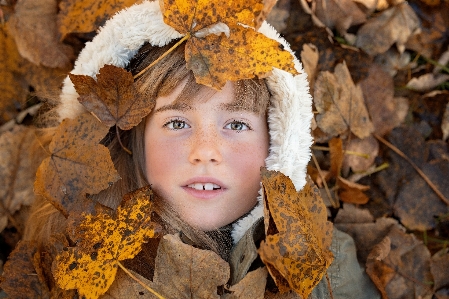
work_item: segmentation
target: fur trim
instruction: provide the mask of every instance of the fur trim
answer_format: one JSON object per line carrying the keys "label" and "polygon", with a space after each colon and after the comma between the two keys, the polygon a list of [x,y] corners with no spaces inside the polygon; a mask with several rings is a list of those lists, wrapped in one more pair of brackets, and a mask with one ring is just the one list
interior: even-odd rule
{"label": "fur trim", "polygon": [[[293,55],[295,67],[300,74],[295,76],[282,70],[274,69],[271,75],[266,79],[268,87],[272,95],[268,118],[270,134],[270,148],[269,155],[266,160],[266,167],[270,170],[278,170],[290,177],[298,191],[305,185],[306,167],[310,158],[310,147],[313,141],[310,131],[310,125],[313,114],[311,109],[312,99],[309,93],[309,87],[306,75],[300,62],[296,59],[287,42],[268,24],[264,22],[259,31],[268,37],[281,43]],[[144,1],[120,12],[110,19],[91,42],[87,43],[77,59],[72,73],[91,76],[95,78],[100,68],[106,64],[110,64],[121,67],[125,67],[141,46],[146,42],[156,46],[164,46],[174,39],[184,36],[164,23],[158,2]],[[60,121],[66,118],[74,118],[85,111],[84,107],[77,101],[78,96],[68,76],[64,82],[61,97],[61,101],[57,109]],[[232,235],[235,244],[256,221],[263,216],[263,207],[262,196],[259,195],[257,205],[249,214],[234,224]]]}

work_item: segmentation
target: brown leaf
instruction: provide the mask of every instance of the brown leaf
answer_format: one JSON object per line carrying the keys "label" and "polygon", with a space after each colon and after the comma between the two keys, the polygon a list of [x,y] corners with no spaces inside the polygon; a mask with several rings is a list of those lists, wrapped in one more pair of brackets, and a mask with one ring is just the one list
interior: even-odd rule
{"label": "brown leaf", "polygon": [[410,36],[419,26],[419,20],[412,8],[406,2],[392,7],[382,12],[378,15],[369,20],[361,27],[357,33],[356,46],[362,49],[372,56],[386,52],[395,42],[400,52],[403,52],[405,46],[404,46]]}
{"label": "brown leaf", "polygon": [[25,60],[23,63],[24,73],[23,75],[29,85],[33,87],[34,91],[40,95],[51,97],[55,92],[59,90],[65,77],[68,75],[69,71],[71,71],[71,67],[63,69],[59,68],[51,68],[43,66],[38,66],[30,62]]}
{"label": "brown leaf", "polygon": [[139,0],[116,0],[112,2],[107,0],[62,0],[59,5],[60,9],[57,18],[57,22],[62,41],[69,33],[87,33],[95,31],[106,22],[105,21],[110,18],[118,11],[137,3],[142,2]]}
{"label": "brown leaf", "polygon": [[43,65],[52,68],[62,68],[70,66],[73,55],[73,51],[71,47],[58,41],[58,37],[56,24],[57,0],[20,0],[15,7],[15,13],[9,21],[10,25],[10,29],[16,41],[20,54],[25,58],[37,65]]}
{"label": "brown leaf", "polygon": [[446,108],[444,114],[441,125],[441,127],[443,134],[443,138],[441,138],[445,141],[449,136],[449,102],[447,105],[446,103]]}
{"label": "brown leaf", "polygon": [[351,182],[341,177],[338,177],[337,183],[339,187],[339,191],[338,194],[341,200],[348,203],[359,204],[366,204],[369,200],[368,196],[363,193],[363,191],[369,190],[369,186],[362,185],[357,183]]}
{"label": "brown leaf", "polygon": [[267,18],[267,17],[270,13],[274,7],[277,1],[278,0],[264,0],[263,3],[263,8],[257,17],[255,21],[255,29],[258,30],[262,24]]}
{"label": "brown leaf", "polygon": [[374,126],[375,132],[379,135],[383,136],[389,132],[394,128],[403,122],[408,112],[408,99],[402,98],[394,97],[394,89],[393,78],[387,73],[377,64],[372,64],[370,68],[368,77],[361,81],[360,85],[362,89],[366,104]]}
{"label": "brown leaf", "polygon": [[329,172],[326,176],[326,179],[335,178],[336,178],[340,175],[341,171],[341,169],[344,157],[343,148],[343,142],[341,138],[332,138],[329,142],[331,166]]}
{"label": "brown leaf", "polygon": [[49,146],[50,156],[44,160],[37,170],[36,179],[34,186],[36,193],[44,196],[56,207],[67,216],[69,212],[78,209],[87,194],[95,194],[108,187],[119,178],[111,159],[108,149],[104,146],[97,143],[108,133],[108,128],[101,123],[89,114],[84,114],[75,119],[64,119],[55,134]]}
{"label": "brown leaf", "polygon": [[362,93],[360,86],[355,86],[345,62],[336,66],[334,74],[327,72],[321,72],[315,84],[314,99],[316,107],[319,113],[316,117],[317,123],[319,128],[332,137],[338,136],[343,133],[349,128],[357,137],[362,138],[368,137],[374,129],[365,106]]}
{"label": "brown leaf", "polygon": [[352,26],[361,24],[366,21],[365,13],[363,13],[357,5],[351,0],[315,0],[316,8],[315,12],[317,17],[328,27],[332,29],[336,29],[340,34],[346,33],[347,29]]}
{"label": "brown leaf", "polygon": [[430,263],[430,270],[432,274],[434,283],[433,287],[434,291],[436,291],[443,287],[447,287],[449,283],[449,254],[447,248],[439,251],[432,256]]}
{"label": "brown leaf", "polygon": [[22,60],[12,35],[5,30],[5,26],[0,26],[0,92],[1,96],[0,101],[0,124],[14,118],[17,113],[16,108],[18,106],[22,106],[25,102],[27,93],[25,89],[27,86],[25,82],[20,76],[22,72],[22,66],[21,64]]}
{"label": "brown leaf", "polygon": [[[146,298],[153,298],[152,293],[145,288],[122,270],[118,269],[115,280],[111,286],[105,294],[100,298],[105,299],[123,299]],[[147,279],[139,274],[133,271],[128,269],[131,273],[147,286],[151,285],[151,281]]]}
{"label": "brown leaf", "polygon": [[313,289],[320,281],[334,257],[329,249],[332,239],[332,224],[327,221],[327,211],[317,189],[310,180],[302,190],[297,193],[291,180],[280,172],[262,170],[262,183],[264,192],[266,240],[262,241],[258,251],[262,260],[267,266],[269,272],[274,279],[281,293],[288,291],[292,289],[306,299]]}
{"label": "brown leaf", "polygon": [[34,298],[38,299],[43,298],[50,298],[50,293],[46,283],[46,279],[41,268],[41,252],[38,251],[36,243],[29,241],[20,241],[8,258],[3,270],[0,286],[9,297],[10,298]]}
{"label": "brown leaf", "polygon": [[[372,279],[376,286],[381,292],[383,298],[393,299],[406,298],[415,298],[419,297],[424,298],[431,296],[432,290],[424,283],[433,280],[430,271],[430,254],[426,246],[416,239],[414,235],[407,234],[402,230],[394,226],[387,236],[391,240],[390,250],[387,256],[380,260],[375,259],[367,259],[367,273]],[[382,258],[389,248],[383,248]],[[384,241],[385,244],[379,245],[385,247],[388,241]],[[371,256],[376,257],[374,251]]]}
{"label": "brown leaf", "polygon": [[220,298],[225,299],[253,299],[264,298],[265,289],[267,278],[268,271],[264,266],[248,273],[240,282],[235,285],[231,286],[228,290],[232,292],[231,294],[226,294]]}
{"label": "brown leaf", "polygon": [[407,83],[406,87],[416,91],[426,91],[434,89],[434,88],[443,83],[447,81],[449,81],[449,75],[445,74],[440,74],[426,73],[426,74],[413,78]]}
{"label": "brown leaf", "polygon": [[81,214],[71,215],[69,229],[70,238],[76,243],[76,247],[70,247],[60,252],[53,263],[52,268],[53,275],[59,287],[66,290],[77,289],[80,295],[86,298],[97,298],[108,290],[115,278],[119,261],[132,258],[141,250],[141,245],[146,242],[155,235],[157,227],[151,220],[152,204],[152,190],[148,187],[144,187],[126,195],[115,213],[105,209],[98,209],[95,215],[85,213]]}
{"label": "brown leaf", "polygon": [[315,80],[316,80],[318,64],[319,57],[319,53],[318,49],[315,45],[311,44],[304,44],[301,53],[301,60],[303,63],[304,71],[306,72],[310,87],[310,92],[313,94]]}
{"label": "brown leaf", "polygon": [[134,85],[133,75],[122,68],[111,65],[105,65],[99,71],[96,82],[91,76],[68,74],[74,85],[77,92],[80,96],[78,99],[85,107],[89,111],[97,117],[107,126],[111,127],[115,125],[124,130],[128,130],[140,123],[143,117],[149,114],[154,107],[155,103],[155,99],[146,97],[138,96]]}
{"label": "brown leaf", "polygon": [[150,286],[160,294],[166,298],[221,298],[217,293],[217,287],[222,286],[227,282],[230,276],[230,269],[229,264],[224,261],[215,253],[209,250],[201,250],[182,242],[178,235],[165,235],[161,241],[158,250],[154,278]]}
{"label": "brown leaf", "polygon": [[[343,173],[348,173],[350,167],[353,172],[364,172],[373,165],[374,161],[377,156],[379,152],[379,142],[371,135],[366,138],[362,139],[357,138],[353,138],[347,143],[346,148],[346,152],[352,151],[354,154],[347,153],[344,158],[343,165]],[[366,155],[369,157],[363,156],[359,155]]]}

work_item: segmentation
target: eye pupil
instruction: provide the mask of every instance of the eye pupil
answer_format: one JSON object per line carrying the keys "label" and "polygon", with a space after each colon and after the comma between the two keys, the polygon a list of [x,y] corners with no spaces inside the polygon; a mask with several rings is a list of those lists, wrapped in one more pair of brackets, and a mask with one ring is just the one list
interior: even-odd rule
{"label": "eye pupil", "polygon": [[173,128],[176,129],[182,129],[184,127],[184,123],[180,121],[174,121],[173,124]]}
{"label": "eye pupil", "polygon": [[243,127],[242,123],[238,123],[236,122],[231,124],[231,128],[234,130],[242,130],[243,128]]}

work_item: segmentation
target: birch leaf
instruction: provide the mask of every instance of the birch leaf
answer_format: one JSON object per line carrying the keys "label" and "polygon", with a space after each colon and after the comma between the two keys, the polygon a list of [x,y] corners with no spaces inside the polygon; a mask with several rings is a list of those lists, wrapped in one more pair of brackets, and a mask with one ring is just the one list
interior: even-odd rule
{"label": "birch leaf", "polygon": [[261,244],[258,251],[262,260],[267,266],[269,272],[274,279],[281,293],[284,293],[292,289],[303,298],[307,298],[313,289],[319,282],[332,262],[333,256],[329,248],[332,241],[332,224],[327,221],[327,211],[316,187],[309,181],[301,191],[297,192],[291,180],[280,172],[262,170],[262,180],[265,209],[265,226],[267,237]]}
{"label": "birch leaf", "polygon": [[73,216],[69,230],[72,239],[78,246],[70,247],[60,253],[56,258],[52,266],[52,270],[56,283],[63,289],[77,289],[79,294],[87,298],[97,298],[108,290],[115,278],[119,261],[132,258],[141,250],[141,245],[155,236],[155,225],[151,222],[152,202],[152,192],[148,186],[125,196],[121,204],[114,213],[105,209],[99,209],[96,214],[84,214]]}

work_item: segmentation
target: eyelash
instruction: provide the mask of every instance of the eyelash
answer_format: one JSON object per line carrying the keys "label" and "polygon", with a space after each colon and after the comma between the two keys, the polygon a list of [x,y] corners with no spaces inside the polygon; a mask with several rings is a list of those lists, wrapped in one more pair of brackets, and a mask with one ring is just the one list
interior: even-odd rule
{"label": "eyelash", "polygon": [[[174,123],[176,122],[181,123],[190,127],[187,123],[187,122],[181,119],[177,118],[167,121],[163,126],[163,127],[167,128],[167,129],[175,131],[185,129],[183,128],[170,128],[169,125]],[[252,130],[251,126],[246,122],[238,120],[232,120],[232,121],[226,124],[225,127],[225,128],[233,124],[237,124],[246,126],[247,128],[247,130]],[[232,131],[240,132],[244,130],[234,130],[230,128]]]}

